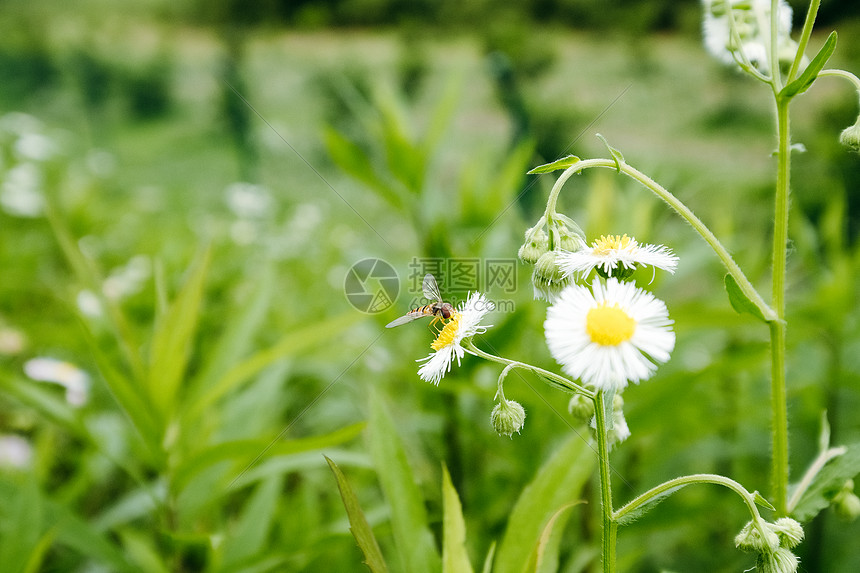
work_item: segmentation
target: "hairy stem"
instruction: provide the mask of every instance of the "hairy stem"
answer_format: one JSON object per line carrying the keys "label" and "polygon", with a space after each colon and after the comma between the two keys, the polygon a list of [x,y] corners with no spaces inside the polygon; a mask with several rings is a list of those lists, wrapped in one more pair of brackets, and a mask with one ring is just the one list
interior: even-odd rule
{"label": "hairy stem", "polygon": [[616,549],[617,525],[613,518],[610,472],[605,414],[605,397],[603,391],[598,391],[594,398],[596,434],[598,449],[599,476],[601,496],[602,526],[602,561],[604,573],[614,573],[616,569]]}

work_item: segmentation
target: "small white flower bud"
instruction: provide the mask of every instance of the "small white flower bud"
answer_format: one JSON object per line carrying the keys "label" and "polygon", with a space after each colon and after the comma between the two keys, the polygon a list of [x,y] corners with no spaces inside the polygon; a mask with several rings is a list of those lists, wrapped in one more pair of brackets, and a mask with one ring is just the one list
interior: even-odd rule
{"label": "small white flower bud", "polygon": [[804,532],[802,527],[798,522],[793,519],[785,517],[778,519],[775,523],[771,525],[771,529],[780,537],[780,546],[789,549],[793,548],[800,544],[804,537]]}
{"label": "small white flower bud", "polygon": [[841,132],[839,139],[840,143],[851,150],[860,153],[860,119],[859,117],[857,123],[847,128]]}
{"label": "small white flower bud", "polygon": [[518,250],[518,256],[523,263],[534,265],[543,254],[547,252],[549,248],[548,237],[546,233],[542,230],[532,233],[533,229],[529,229],[526,234],[526,239],[524,243]]}
{"label": "small white flower bud", "polygon": [[759,553],[757,560],[756,572],[764,573],[796,573],[798,566],[798,559],[788,548],[778,547],[774,552]]}
{"label": "small white flower bud", "polygon": [[564,274],[557,263],[558,251],[550,251],[545,253],[540,257],[535,265],[532,278],[534,290],[534,295],[535,299],[544,300],[548,302],[554,302],[557,296],[564,288],[570,284],[571,279]]}
{"label": "small white flower bud", "polygon": [[771,553],[779,547],[780,541],[779,537],[769,526],[770,524],[764,523],[764,537],[762,537],[762,533],[753,521],[749,521],[735,538],[735,544],[739,549],[750,552],[761,553]]}
{"label": "small white flower bud", "polygon": [[837,495],[833,499],[831,503],[836,513],[840,518],[851,521],[855,520],[860,514],[860,499],[854,492],[854,481],[849,479]]}
{"label": "small white flower bud", "polygon": [[571,415],[578,420],[586,423],[590,421],[594,415],[594,404],[592,399],[580,394],[574,394],[568,405],[568,410]]}
{"label": "small white flower bud", "polygon": [[503,399],[500,403],[496,404],[491,414],[491,422],[495,431],[500,435],[511,437],[514,432],[519,433],[524,425],[524,420],[526,416],[524,408],[517,402]]}

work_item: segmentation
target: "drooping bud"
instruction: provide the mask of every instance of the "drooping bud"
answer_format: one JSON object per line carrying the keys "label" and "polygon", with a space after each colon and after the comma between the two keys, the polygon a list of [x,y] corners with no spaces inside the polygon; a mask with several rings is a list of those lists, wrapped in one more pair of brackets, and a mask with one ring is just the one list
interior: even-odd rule
{"label": "drooping bud", "polygon": [[521,246],[518,251],[518,256],[523,263],[534,265],[541,256],[549,250],[548,236],[543,230],[539,229],[533,232],[533,228],[526,232],[526,240]]}
{"label": "drooping bud", "polygon": [[804,532],[802,526],[796,520],[786,517],[778,519],[770,528],[777,534],[780,540],[780,546],[790,549],[795,547],[800,544],[804,537]]}
{"label": "drooping bud", "polygon": [[844,146],[855,152],[860,153],[860,119],[859,117],[856,123],[842,131],[839,138],[840,143]]}
{"label": "drooping bud", "polygon": [[573,417],[582,422],[588,423],[594,417],[594,403],[592,399],[582,394],[575,394],[570,400],[568,406],[568,411]]}
{"label": "drooping bud", "polygon": [[749,521],[735,538],[735,546],[745,551],[759,553],[771,553],[779,547],[780,541],[779,536],[768,527],[769,524],[764,523],[761,531],[754,521]]}
{"label": "drooping bud", "polygon": [[524,425],[524,420],[526,416],[524,408],[516,401],[502,399],[494,408],[491,414],[491,422],[495,431],[500,435],[511,437],[514,432],[519,433]]}
{"label": "drooping bud", "polygon": [[570,277],[566,277],[557,262],[558,251],[550,251],[545,253],[538,259],[533,272],[532,278],[535,299],[543,300],[549,302],[554,302],[559,293],[572,282]]}
{"label": "drooping bud", "polygon": [[834,509],[838,516],[843,519],[852,521],[860,515],[860,499],[854,492],[854,481],[849,479],[845,483],[843,487],[831,502]]}

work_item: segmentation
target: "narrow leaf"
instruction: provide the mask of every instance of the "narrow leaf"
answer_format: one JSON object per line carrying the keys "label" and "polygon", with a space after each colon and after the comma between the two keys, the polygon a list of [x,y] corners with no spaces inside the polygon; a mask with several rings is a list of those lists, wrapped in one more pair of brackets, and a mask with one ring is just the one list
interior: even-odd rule
{"label": "narrow leaf", "polygon": [[452,483],[447,467],[443,466],[443,481],[442,485],[444,514],[443,521],[443,573],[472,573],[473,570],[471,566],[465,544],[466,536],[465,522],[463,517],[461,504],[457,493]]}
{"label": "narrow leaf", "polygon": [[754,491],[753,494],[754,498],[754,502],[761,507],[774,511],[777,509],[765,498],[757,491]]}
{"label": "narrow leaf", "polygon": [[835,49],[837,41],[837,34],[834,30],[829,36],[824,45],[799,77],[784,87],[779,94],[779,97],[783,99],[789,99],[806,91],[814,82],[820,72],[831,56]]}
{"label": "narrow leaf", "polygon": [[283,476],[273,476],[261,482],[243,508],[241,517],[226,537],[223,546],[223,562],[226,567],[251,558],[263,551],[274,521],[283,483]]}
{"label": "narrow leaf", "polygon": [[576,501],[583,486],[591,475],[595,460],[594,452],[589,448],[587,442],[578,435],[571,435],[555,452],[552,456],[538,471],[531,483],[523,490],[510,515],[507,528],[498,550],[495,573],[521,573],[527,566],[533,556],[533,552],[547,523],[558,508],[564,504]]}
{"label": "narrow leaf", "polygon": [[147,383],[150,394],[156,407],[164,420],[175,407],[179,388],[188,362],[192,341],[198,325],[203,296],[204,282],[211,252],[207,249],[191,268],[190,274],[175,300],[164,315],[158,318],[151,344]]}
{"label": "narrow leaf", "polygon": [[257,352],[227,371],[192,405],[189,417],[194,417],[204,412],[225,395],[240,388],[262,370],[277,360],[303,352],[326,341],[330,341],[332,337],[364,317],[355,311],[345,313],[329,319],[292,330],[288,332],[272,346]]}
{"label": "narrow leaf", "polygon": [[215,464],[226,461],[233,461],[247,465],[273,457],[293,454],[330,447],[353,439],[359,435],[365,424],[357,423],[327,434],[291,440],[279,440],[257,439],[237,440],[220,443],[204,449],[193,456],[183,460],[174,472],[173,485],[176,491],[182,491],[195,476]]}
{"label": "narrow leaf", "polygon": [[729,299],[730,303],[734,310],[740,314],[748,313],[763,322],[767,322],[761,311],[746,295],[740,288],[737,282],[731,274],[727,274],[724,280],[725,286]]}
{"label": "narrow leaf", "polygon": [[497,545],[495,541],[493,541],[489,548],[483,564],[482,573],[492,573],[493,562]]}
{"label": "narrow leaf", "polygon": [[332,159],[344,172],[358,180],[395,206],[403,206],[403,200],[396,190],[378,175],[369,155],[360,147],[329,126],[324,132],[325,144]]}
{"label": "narrow leaf", "polygon": [[796,519],[803,522],[810,520],[830,504],[832,498],[842,487],[846,481],[860,474],[860,443],[855,443],[846,447],[845,453],[827,463],[824,467],[816,476],[808,488],[801,497],[791,515]]}
{"label": "narrow leaf", "polygon": [[360,506],[357,498],[351,486],[337,465],[330,458],[324,457],[335,476],[342,500],[346,509],[350,524],[350,530],[364,555],[365,563],[373,573],[383,573],[388,571],[387,566],[372,530]]}
{"label": "narrow leaf", "polygon": [[[568,515],[569,510],[576,505],[583,502],[579,502],[566,504],[554,513],[544,528],[542,532],[535,550],[536,555],[535,562],[535,569],[536,573],[554,573],[558,568],[558,564],[559,550],[561,538]],[[558,522],[562,527],[555,527]]]}
{"label": "narrow leaf", "polygon": [[427,515],[421,491],[406,458],[405,449],[394,424],[377,394],[371,392],[370,405],[370,429],[368,446],[386,499],[391,508],[391,523],[394,538],[402,564],[402,569],[411,573],[437,573],[441,568],[441,561],[434,544],[434,540],[428,525]]}
{"label": "narrow leaf", "polygon": [[534,168],[527,172],[527,174],[540,174],[553,172],[553,171],[566,169],[580,161],[580,158],[574,155],[568,155],[568,156]]}
{"label": "narrow leaf", "polygon": [[624,158],[620,151],[616,149],[609,145],[605,137],[598,133],[596,135],[604,144],[607,148],[614,160],[616,164],[617,171],[620,173],[621,169],[621,164],[625,162]]}

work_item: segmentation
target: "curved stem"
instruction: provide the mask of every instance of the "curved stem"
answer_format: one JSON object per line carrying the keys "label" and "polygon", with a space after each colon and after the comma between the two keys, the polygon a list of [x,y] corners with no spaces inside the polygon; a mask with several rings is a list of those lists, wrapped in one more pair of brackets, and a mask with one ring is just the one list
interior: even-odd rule
{"label": "curved stem", "polygon": [[613,513],[613,517],[616,521],[621,519],[626,515],[636,510],[656,497],[671,493],[671,490],[696,483],[717,484],[732,490],[742,498],[754,520],[761,519],[755,500],[754,494],[749,492],[739,483],[727,477],[715,474],[695,474],[672,479],[653,488],[638,496]]}
{"label": "curved stem", "polygon": [[617,524],[613,518],[610,472],[605,415],[605,397],[603,391],[597,391],[595,397],[595,426],[598,449],[599,476],[601,495],[602,525],[602,560],[604,573],[612,573],[616,571],[616,550]]}
{"label": "curved stem", "polygon": [[592,159],[578,162],[563,172],[553,187],[547,202],[547,212],[554,211],[558,196],[564,183],[572,175],[594,167],[617,169],[629,177],[637,181],[650,190],[674,210],[691,225],[694,229],[709,245],[735,280],[744,294],[761,312],[768,322],[775,320],[777,315],[767,304],[722,244],[704,223],[687,207],[675,196],[652,179],[623,161],[617,162],[613,159]]}
{"label": "curved stem", "polygon": [[595,397],[593,392],[565,378],[554,373],[529,364],[496,356],[479,349],[473,344],[472,340],[465,340],[462,344],[463,348],[471,354],[496,363],[504,364],[509,368],[519,368],[530,371],[543,378],[552,382],[554,386],[568,392],[581,394],[591,398]]}
{"label": "curved stem", "polygon": [[837,77],[845,79],[852,83],[855,87],[856,90],[860,91],[860,79],[854,74],[844,70],[838,69],[825,69],[819,72],[818,77]]}

